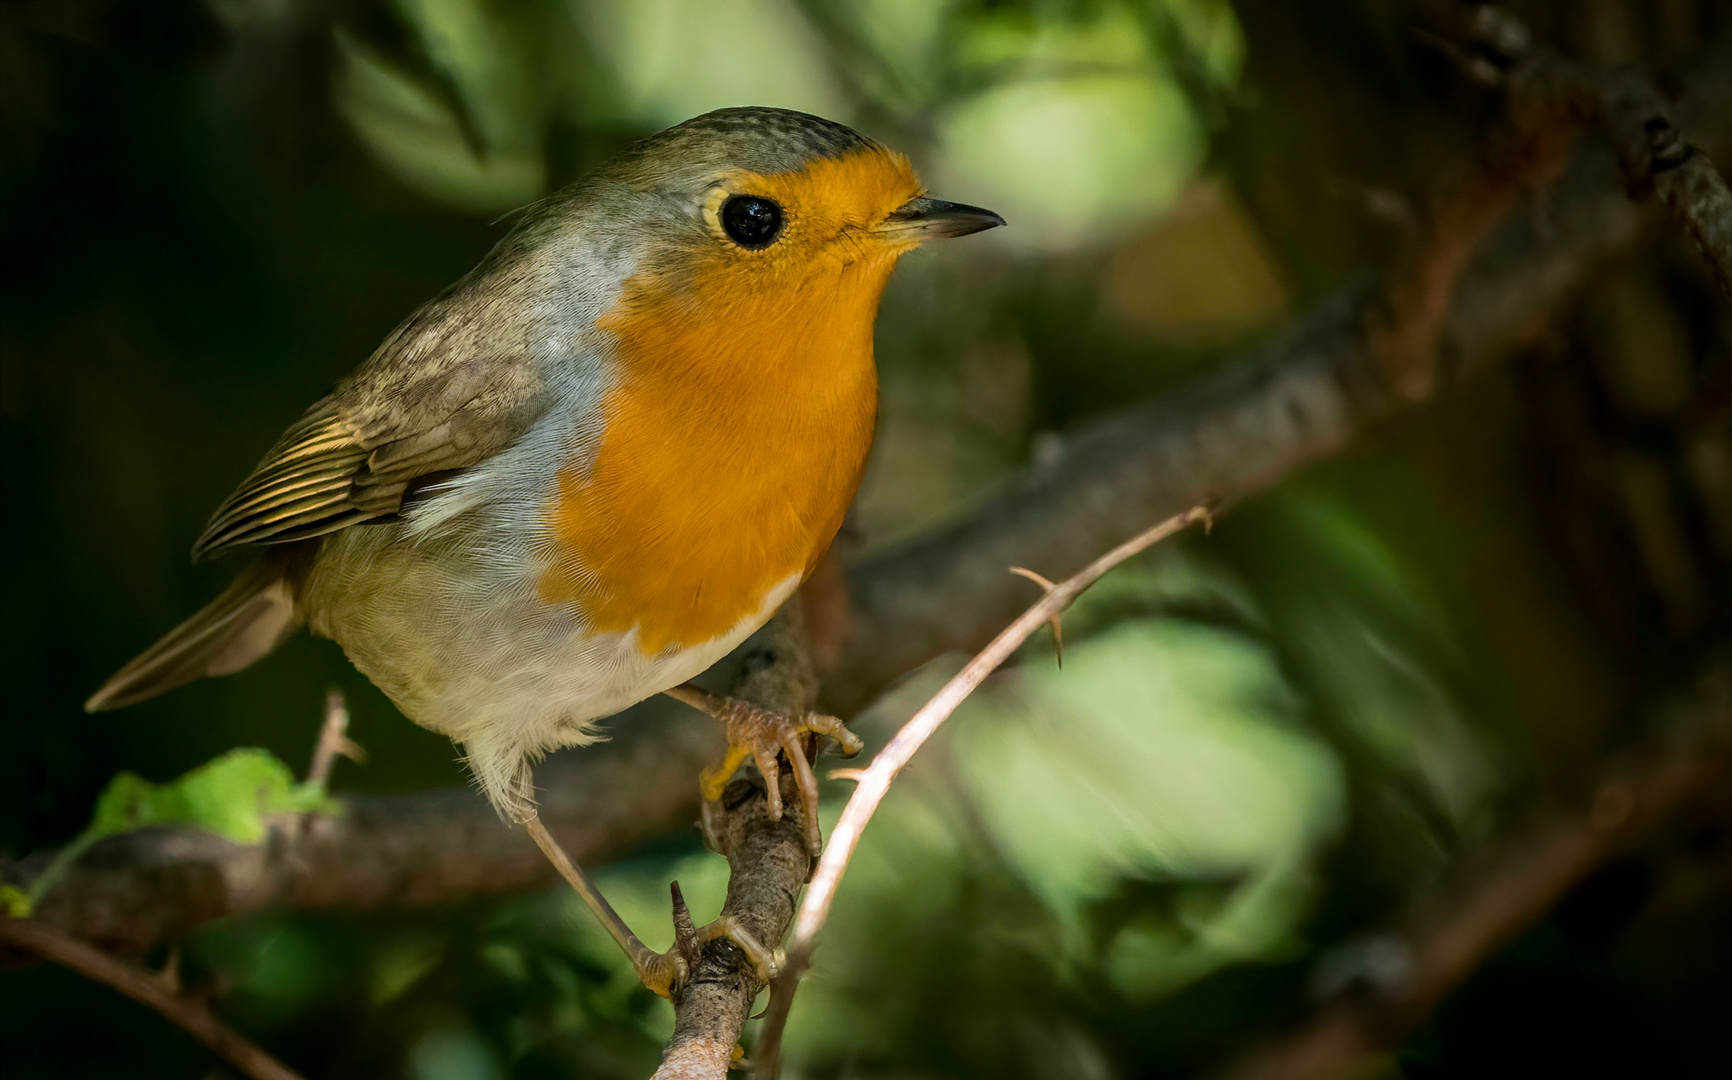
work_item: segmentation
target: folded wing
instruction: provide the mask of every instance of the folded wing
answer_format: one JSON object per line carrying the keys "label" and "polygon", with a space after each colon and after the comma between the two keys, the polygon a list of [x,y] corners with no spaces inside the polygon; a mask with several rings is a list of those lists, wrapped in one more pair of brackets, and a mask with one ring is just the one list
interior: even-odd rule
{"label": "folded wing", "polygon": [[320,536],[358,523],[391,518],[403,508],[405,496],[430,478],[449,475],[485,460],[517,440],[547,409],[546,380],[531,356],[526,321],[495,300],[483,321],[475,309],[481,302],[460,285],[403,323],[358,371],[290,427],[216,513],[192,550],[198,560],[240,545],[277,544]]}

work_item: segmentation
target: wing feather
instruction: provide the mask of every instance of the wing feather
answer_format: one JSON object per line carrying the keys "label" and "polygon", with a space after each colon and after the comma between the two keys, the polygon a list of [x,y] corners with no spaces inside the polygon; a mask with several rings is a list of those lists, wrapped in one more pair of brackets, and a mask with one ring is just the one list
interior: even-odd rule
{"label": "wing feather", "polygon": [[405,321],[357,372],[293,423],[239,487],[220,505],[192,550],[197,560],[240,545],[286,543],[399,514],[405,494],[422,476],[451,474],[476,465],[516,441],[548,408],[544,360],[532,359],[529,304],[501,302],[528,284],[511,266],[493,265],[492,293],[479,289],[473,275]]}

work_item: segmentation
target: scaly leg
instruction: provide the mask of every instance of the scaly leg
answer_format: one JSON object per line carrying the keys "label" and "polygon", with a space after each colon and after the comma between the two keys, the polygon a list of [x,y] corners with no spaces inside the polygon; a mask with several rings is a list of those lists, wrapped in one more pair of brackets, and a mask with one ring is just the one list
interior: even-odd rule
{"label": "scaly leg", "polygon": [[858,754],[865,744],[835,717],[811,712],[798,717],[780,714],[736,698],[721,697],[688,683],[665,692],[723,723],[729,745],[721,765],[700,775],[700,788],[703,798],[711,803],[719,799],[727,783],[750,756],[766,780],[769,816],[778,821],[783,813],[778,756],[785,752],[798,784],[808,849],[815,856],[821,848],[817,811],[819,795],[816,778],[806,757],[802,736],[810,733],[828,736],[839,743],[846,757]]}
{"label": "scaly leg", "polygon": [[[676,948],[660,954],[644,945],[602,895],[591,878],[571,860],[547,830],[537,814],[532,814],[521,823],[557,870],[573,888],[625,953],[645,986],[662,997],[671,999],[689,978],[688,964]],[[737,945],[754,964],[761,979],[767,983],[780,972],[774,955],[760,943],[732,916],[724,916],[696,930],[699,943],[726,936]]]}

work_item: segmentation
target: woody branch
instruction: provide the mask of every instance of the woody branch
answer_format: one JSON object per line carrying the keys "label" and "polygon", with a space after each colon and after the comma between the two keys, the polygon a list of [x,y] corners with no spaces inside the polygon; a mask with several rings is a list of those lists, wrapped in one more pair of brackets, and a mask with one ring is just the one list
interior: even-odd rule
{"label": "woody branch", "polygon": [[[782,774],[783,813],[776,821],[770,817],[764,784],[742,777],[730,782],[718,805],[704,805],[705,841],[729,860],[731,877],[721,914],[737,917],[759,941],[781,942],[795,913],[793,903],[813,867],[793,768]],[[688,958],[691,978],[675,998],[675,1028],[655,1080],[689,1080],[724,1077],[753,1000],[764,987],[754,967],[731,941],[716,939]],[[814,707],[817,685],[805,641],[802,606],[797,599],[786,607],[748,649],[732,694],[761,706],[796,715]]]}

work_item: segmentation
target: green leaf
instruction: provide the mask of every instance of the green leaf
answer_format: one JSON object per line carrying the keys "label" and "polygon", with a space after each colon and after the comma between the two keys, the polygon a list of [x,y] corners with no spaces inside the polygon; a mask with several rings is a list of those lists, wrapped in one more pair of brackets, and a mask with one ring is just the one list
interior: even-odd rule
{"label": "green leaf", "polygon": [[[20,899],[27,909],[32,908],[85,850],[102,838],[150,826],[180,825],[200,828],[239,843],[256,844],[266,837],[268,817],[307,813],[336,813],[340,808],[319,783],[298,783],[289,767],[264,749],[237,748],[169,782],[157,785],[129,771],[117,774],[98,798],[90,824],[62,850]],[[0,892],[0,904],[16,907],[19,902]]]}
{"label": "green leaf", "polygon": [[314,812],[336,812],[336,803],[317,785],[297,783],[288,766],[263,749],[236,749],[165,784],[157,785],[129,772],[118,774],[99,798],[88,833],[94,838],[152,825],[191,825],[241,843],[260,843],[266,834],[266,818],[273,815]]}

